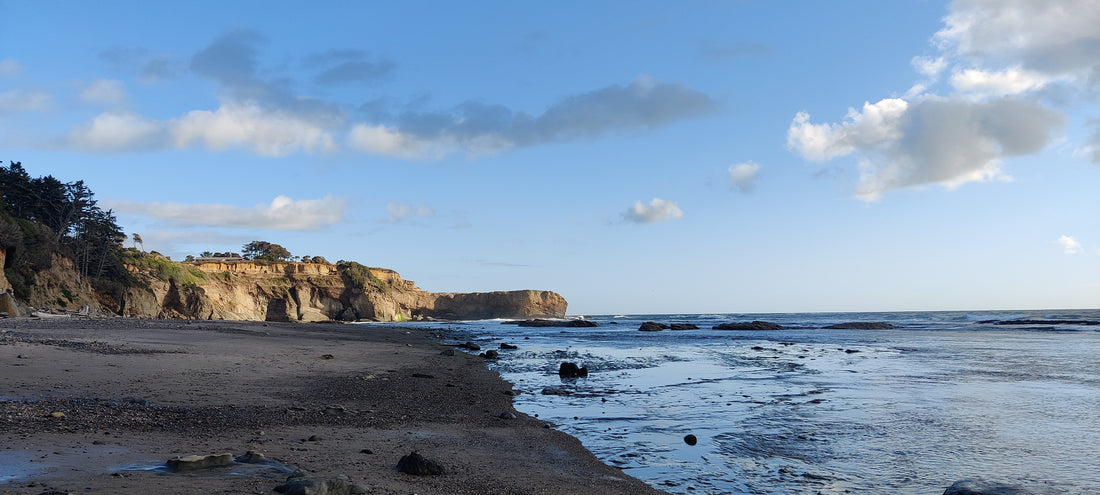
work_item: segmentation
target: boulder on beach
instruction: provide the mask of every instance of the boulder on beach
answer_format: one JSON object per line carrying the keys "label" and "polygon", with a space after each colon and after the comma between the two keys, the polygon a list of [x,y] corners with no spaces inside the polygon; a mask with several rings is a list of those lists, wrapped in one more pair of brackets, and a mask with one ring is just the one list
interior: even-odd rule
{"label": "boulder on beach", "polygon": [[230,466],[234,464],[234,457],[232,453],[225,453],[221,454],[201,455],[192,455],[173,458],[168,460],[166,463],[168,470],[174,472],[191,471],[210,468]]}
{"label": "boulder on beach", "polygon": [[847,329],[868,330],[897,329],[898,327],[892,324],[884,322],[846,322],[823,327],[826,329]]}
{"label": "boulder on beach", "polygon": [[576,363],[568,362],[562,362],[559,367],[559,376],[562,378],[569,378],[588,377],[588,371],[586,367],[579,367]]}
{"label": "boulder on beach", "polygon": [[638,330],[643,331],[651,332],[664,330],[669,328],[669,326],[656,322],[648,321],[641,324]]}
{"label": "boulder on beach", "polygon": [[353,483],[344,478],[328,479],[305,477],[291,477],[286,482],[275,487],[274,491],[286,495],[356,495],[369,493],[368,488],[362,485]]}
{"label": "boulder on beach", "polygon": [[782,326],[774,323],[762,321],[753,321],[751,322],[733,322],[720,324],[712,327],[713,329],[720,330],[780,330],[784,328]]}
{"label": "boulder on beach", "polygon": [[397,468],[401,472],[413,475],[423,476],[428,475],[436,476],[444,474],[444,469],[442,465],[434,460],[428,459],[416,452],[413,452],[408,455],[402,457],[399,461]]}
{"label": "boulder on beach", "polygon": [[1017,486],[986,481],[978,479],[966,479],[954,483],[943,492],[943,495],[1033,495],[1031,492]]}

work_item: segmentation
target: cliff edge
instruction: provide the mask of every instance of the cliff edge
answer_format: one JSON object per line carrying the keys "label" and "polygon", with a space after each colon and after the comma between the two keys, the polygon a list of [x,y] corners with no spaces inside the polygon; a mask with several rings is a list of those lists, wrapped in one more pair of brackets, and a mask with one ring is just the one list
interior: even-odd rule
{"label": "cliff edge", "polygon": [[551,291],[526,290],[473,293],[436,293],[424,291],[392,270],[368,267],[355,263],[252,262],[248,261],[188,263],[177,263],[155,254],[147,254],[125,265],[138,283],[102,306],[118,314],[135,317],[265,321],[384,321],[484,319],[495,318],[564,317],[567,303],[563,297]]}

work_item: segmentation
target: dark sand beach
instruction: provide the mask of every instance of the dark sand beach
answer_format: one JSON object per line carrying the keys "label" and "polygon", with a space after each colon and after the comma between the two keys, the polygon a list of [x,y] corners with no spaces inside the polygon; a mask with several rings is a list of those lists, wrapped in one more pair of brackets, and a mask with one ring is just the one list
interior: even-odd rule
{"label": "dark sand beach", "polygon": [[[460,352],[447,356],[445,346],[429,332],[335,324],[290,324],[247,322],[57,318],[3,318],[0,327],[0,493],[271,493],[295,471],[318,484],[328,480],[331,494],[341,487],[365,494],[471,494],[660,493],[598,460],[575,439],[512,409],[513,387],[483,365],[482,358]],[[168,473],[165,462],[176,457],[226,453],[239,457],[229,466]],[[414,451],[444,466],[442,476],[416,476],[397,471],[398,460]],[[266,461],[248,463],[241,457],[249,451],[260,453]]]}

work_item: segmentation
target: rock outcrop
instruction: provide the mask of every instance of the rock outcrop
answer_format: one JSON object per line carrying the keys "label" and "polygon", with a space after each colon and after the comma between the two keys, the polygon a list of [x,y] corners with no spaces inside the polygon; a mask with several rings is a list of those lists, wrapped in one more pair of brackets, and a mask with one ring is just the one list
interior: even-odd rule
{"label": "rock outcrop", "polygon": [[388,269],[360,267],[370,273],[360,273],[360,278],[336,265],[324,263],[296,263],[215,262],[211,263],[179,263],[179,276],[166,277],[152,270],[136,266],[127,267],[144,287],[128,289],[118,303],[117,312],[126,316],[156,318],[311,322],[326,321],[365,321],[452,320],[498,318],[563,318],[567,307],[565,299],[554,292],[530,290],[472,293],[435,293],[421,290],[411,281],[403,280],[397,272]]}

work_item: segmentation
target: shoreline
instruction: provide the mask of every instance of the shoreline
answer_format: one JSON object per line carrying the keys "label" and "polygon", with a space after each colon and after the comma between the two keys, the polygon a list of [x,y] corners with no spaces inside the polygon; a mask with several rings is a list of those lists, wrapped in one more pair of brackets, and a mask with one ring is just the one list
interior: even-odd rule
{"label": "shoreline", "polygon": [[[308,478],[345,487],[347,493],[470,493],[539,494],[592,493],[653,494],[661,492],[599,461],[576,439],[512,408],[515,390],[479,357],[456,351],[452,356],[434,331],[392,327],[260,322],[65,318],[10,318],[0,320],[0,438],[0,489],[6,493],[222,493],[270,493],[298,469]],[[164,464],[175,457],[229,453],[240,457],[251,450],[263,455],[263,462],[234,462],[229,466],[168,474]],[[398,459],[414,451],[443,465],[443,476],[414,476],[397,471]]]}

